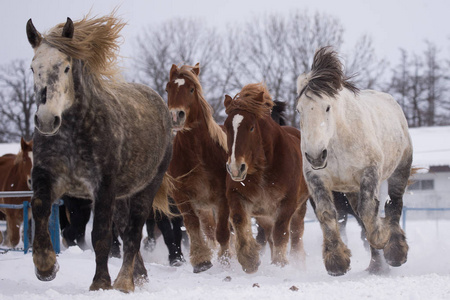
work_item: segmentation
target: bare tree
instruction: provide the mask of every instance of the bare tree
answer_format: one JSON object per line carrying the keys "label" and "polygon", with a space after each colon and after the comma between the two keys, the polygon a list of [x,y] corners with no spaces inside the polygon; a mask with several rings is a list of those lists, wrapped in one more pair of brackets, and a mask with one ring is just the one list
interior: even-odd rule
{"label": "bare tree", "polygon": [[201,74],[208,73],[208,69],[220,46],[220,39],[215,29],[209,29],[204,23],[198,20],[177,18],[164,23],[159,26],[147,28],[138,39],[135,60],[135,66],[139,73],[137,80],[147,84],[156,90],[160,95],[164,95],[170,68],[172,64],[187,64],[194,65],[199,61],[201,64]]}
{"label": "bare tree", "polygon": [[426,112],[426,126],[433,126],[439,124],[439,123],[444,124],[449,122],[444,116],[448,114],[448,110],[445,109],[449,101],[445,99],[445,93],[447,89],[444,82],[445,80],[445,75],[442,68],[443,61],[438,56],[438,51],[435,45],[427,40],[427,47],[424,53],[424,83],[426,91],[426,101],[428,105]]}
{"label": "bare tree", "polygon": [[352,77],[352,81],[361,89],[378,89],[381,87],[383,76],[388,65],[386,60],[382,59],[380,60],[376,57],[375,50],[372,43],[372,38],[366,34],[359,38],[352,50],[346,53],[346,74],[348,77]]}
{"label": "bare tree", "polygon": [[7,65],[0,67],[0,121],[1,125],[0,134],[0,140],[3,142],[19,141],[21,136],[27,140],[31,140],[34,126],[33,123],[33,116],[35,109],[32,75],[27,64],[24,60],[16,60]]}

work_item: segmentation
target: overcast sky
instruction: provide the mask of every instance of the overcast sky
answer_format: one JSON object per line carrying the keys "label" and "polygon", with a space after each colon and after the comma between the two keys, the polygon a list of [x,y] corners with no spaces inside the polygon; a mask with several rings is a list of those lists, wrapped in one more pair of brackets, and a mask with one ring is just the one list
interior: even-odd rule
{"label": "overcast sky", "polygon": [[350,48],[360,36],[366,33],[371,34],[378,57],[383,57],[395,64],[399,56],[399,47],[420,53],[425,49],[425,39],[435,43],[444,57],[450,58],[450,0],[274,0],[126,0],[77,0],[73,1],[51,0],[2,0],[0,6],[0,34],[1,38],[0,51],[0,64],[5,64],[14,59],[32,59],[33,52],[27,41],[25,27],[27,20],[31,17],[37,30],[43,33],[58,23],[64,22],[68,16],[77,21],[91,10],[94,15],[104,15],[120,4],[119,14],[129,25],[123,30],[124,42],[121,53],[125,56],[132,56],[136,38],[141,30],[147,26],[155,25],[175,17],[192,17],[204,19],[208,24],[223,28],[229,24],[247,19],[257,15],[274,12],[287,15],[291,11],[295,10],[326,13],[338,18],[344,26],[344,48]]}

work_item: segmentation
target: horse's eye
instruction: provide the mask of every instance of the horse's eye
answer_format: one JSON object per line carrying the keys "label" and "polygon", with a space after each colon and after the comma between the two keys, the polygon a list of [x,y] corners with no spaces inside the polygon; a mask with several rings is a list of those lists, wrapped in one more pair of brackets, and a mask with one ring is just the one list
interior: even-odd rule
{"label": "horse's eye", "polygon": [[70,65],[69,67],[68,65],[64,71],[64,73],[68,73],[70,69]]}
{"label": "horse's eye", "polygon": [[34,71],[33,67],[29,68],[31,69],[32,73],[34,73]]}
{"label": "horse's eye", "polygon": [[190,92],[193,93],[194,92],[194,88],[191,88]]}
{"label": "horse's eye", "polygon": [[254,127],[253,125],[250,129],[250,132],[253,132],[254,131]]}
{"label": "horse's eye", "polygon": [[330,108],[329,104],[326,109],[326,112],[329,112]]}

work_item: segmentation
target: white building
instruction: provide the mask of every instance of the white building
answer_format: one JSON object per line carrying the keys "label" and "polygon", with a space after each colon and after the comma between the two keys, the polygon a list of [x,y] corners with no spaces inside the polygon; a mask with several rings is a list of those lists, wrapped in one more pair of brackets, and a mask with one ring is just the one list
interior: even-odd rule
{"label": "white building", "polygon": [[[413,182],[407,189],[404,199],[404,206],[410,209],[430,208],[434,209],[448,208],[449,211],[417,210],[407,210],[408,219],[413,218],[450,218],[450,125],[442,127],[428,127],[414,128],[410,129],[410,133],[412,140],[414,149],[413,160],[413,168],[419,168],[418,173],[411,178]],[[387,184],[385,181],[381,188],[380,194],[380,199],[383,203],[387,196]]]}

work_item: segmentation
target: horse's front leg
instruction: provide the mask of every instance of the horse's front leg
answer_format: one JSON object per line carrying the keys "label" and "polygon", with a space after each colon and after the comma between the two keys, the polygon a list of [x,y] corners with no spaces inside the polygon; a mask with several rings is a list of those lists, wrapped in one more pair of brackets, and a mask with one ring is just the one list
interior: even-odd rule
{"label": "horse's front leg", "polygon": [[220,249],[218,255],[220,261],[224,264],[228,265],[231,257],[230,248],[230,230],[229,217],[230,213],[228,203],[226,198],[221,199],[219,204],[216,231],[216,238],[220,245]]}
{"label": "horse's front leg", "polygon": [[111,289],[111,280],[108,269],[108,258],[110,251],[112,239],[112,216],[115,198],[114,189],[114,182],[111,177],[105,176],[96,195],[94,203],[94,216],[92,234],[92,242],[96,258],[96,270],[90,290]]}
{"label": "horse's front leg", "polygon": [[[287,246],[289,241],[290,233],[290,225],[293,216],[296,211],[297,207],[297,199],[291,195],[287,195],[279,204],[276,217],[275,222],[273,229],[273,243],[272,260],[272,264],[278,265],[282,267],[288,264],[287,253]],[[299,220],[296,218],[294,222],[297,226]],[[295,233],[296,238],[298,238],[298,232]]]}
{"label": "horse's front leg", "polygon": [[291,261],[295,263],[298,263],[301,268],[305,269],[306,258],[306,254],[304,248],[303,240],[304,228],[304,219],[306,214],[307,206],[306,198],[305,200],[297,209],[292,217],[290,224],[291,245],[291,249],[290,253]]}
{"label": "horse's front leg", "polygon": [[333,203],[331,191],[326,189],[322,180],[319,176],[313,174],[310,170],[309,172],[306,172],[306,176],[310,191],[316,206],[316,215],[320,223],[323,234],[324,243],[323,244],[323,257],[326,269],[330,275],[337,276],[345,274],[350,268],[350,260],[351,252],[343,242],[340,236],[336,210]]}
{"label": "horse's front leg", "polygon": [[53,177],[49,172],[35,165],[32,172],[32,178],[34,194],[31,201],[32,212],[35,223],[35,235],[33,243],[33,261],[35,265],[35,272],[38,279],[44,281],[50,281],[54,279],[59,268],[59,266],[56,260],[56,255],[53,249],[48,228],[48,224],[51,211],[51,206],[55,199],[51,198],[52,192],[52,186],[54,182]]}
{"label": "horse's front leg", "polygon": [[205,271],[212,267],[211,259],[212,257],[212,250],[208,247],[201,230],[199,217],[197,216],[196,211],[192,205],[190,200],[182,197],[176,197],[175,195],[174,199],[177,204],[177,206],[183,217],[185,227],[189,236],[190,242],[190,261],[193,268],[193,272],[197,273]]}
{"label": "horse's front leg", "polygon": [[390,231],[386,227],[382,220],[378,215],[379,202],[376,195],[377,195],[379,183],[379,177],[377,167],[368,167],[363,172],[360,184],[359,202],[357,208],[358,213],[365,227],[367,238],[371,246],[377,249],[383,249],[390,237]]}
{"label": "horse's front leg", "polygon": [[242,201],[245,201],[239,194],[231,192],[228,196],[228,202],[230,206],[231,218],[236,235],[236,251],[238,260],[243,269],[246,273],[253,273],[257,271],[260,264],[259,254],[260,246],[252,236],[251,220],[250,216],[243,207]]}

